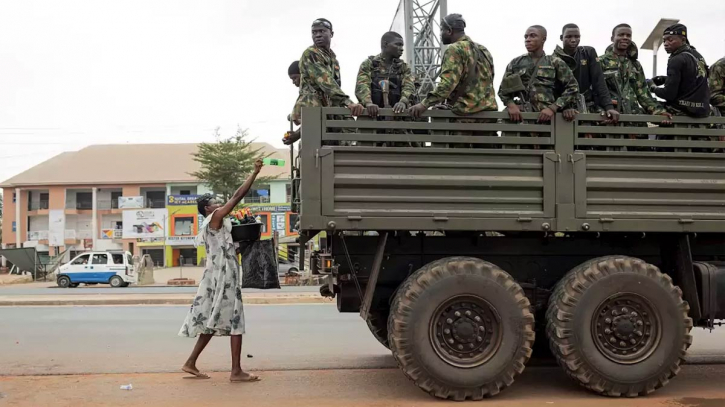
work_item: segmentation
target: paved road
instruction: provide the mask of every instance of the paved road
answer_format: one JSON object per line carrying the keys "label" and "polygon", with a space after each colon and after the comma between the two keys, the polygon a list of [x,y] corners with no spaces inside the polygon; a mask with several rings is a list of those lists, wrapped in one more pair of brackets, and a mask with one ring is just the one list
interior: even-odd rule
{"label": "paved road", "polygon": [[[187,311],[187,306],[119,306],[89,307],[9,307],[0,310],[2,325],[0,335],[0,375],[156,372],[173,372],[184,362],[195,340],[176,336]],[[254,356],[243,361],[245,365],[254,370],[347,369],[392,368],[396,365],[388,350],[377,343],[357,314],[339,314],[334,305],[312,304],[308,305],[246,305],[247,331],[243,351]],[[698,329],[694,331],[695,339],[689,353],[690,361],[701,363],[725,363],[725,328],[711,333]],[[204,369],[217,371],[228,369],[228,339],[218,338],[213,340],[200,362]]]}
{"label": "paved road", "polygon": [[[82,286],[75,288],[60,288],[51,283],[45,284],[33,283],[32,287],[24,287],[21,285],[0,286],[0,296],[35,295],[68,295],[91,294],[177,294],[196,293],[198,287],[178,287],[156,286],[133,286],[122,288],[111,288],[107,286]],[[315,286],[284,286],[281,291],[286,292],[319,292],[319,287]],[[249,293],[254,292],[271,292],[276,290],[243,289],[243,292]]]}

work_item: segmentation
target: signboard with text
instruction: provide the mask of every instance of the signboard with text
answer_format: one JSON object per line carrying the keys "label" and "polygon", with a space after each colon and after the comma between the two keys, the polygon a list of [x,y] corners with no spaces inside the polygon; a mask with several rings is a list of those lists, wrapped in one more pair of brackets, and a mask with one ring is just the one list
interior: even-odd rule
{"label": "signboard with text", "polygon": [[167,198],[167,206],[183,206],[192,205],[196,206],[197,204],[196,200],[199,198],[199,195],[169,195]]}
{"label": "signboard with text", "polygon": [[136,238],[163,238],[165,235],[167,211],[164,207],[163,209],[154,209],[128,210],[123,212],[123,239]]}
{"label": "signboard with text", "polygon": [[141,209],[144,205],[144,201],[143,196],[132,196],[128,197],[118,197],[118,205],[119,209]]}

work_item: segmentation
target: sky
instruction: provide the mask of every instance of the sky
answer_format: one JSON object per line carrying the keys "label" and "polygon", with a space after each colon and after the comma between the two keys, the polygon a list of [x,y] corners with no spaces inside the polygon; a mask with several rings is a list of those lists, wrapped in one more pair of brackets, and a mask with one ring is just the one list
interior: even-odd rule
{"label": "sky", "polygon": [[[285,121],[298,93],[286,75],[287,67],[311,44],[310,23],[321,16],[333,22],[334,32],[332,47],[341,63],[343,90],[353,97],[357,68],[366,57],[379,53],[381,35],[389,29],[399,0],[325,0],[307,1],[275,0],[0,0],[0,182],[65,151],[73,151],[92,144],[214,142],[213,131],[219,126],[222,136],[232,136],[238,127],[248,130],[251,137],[283,148],[281,138],[290,125]],[[725,55],[725,0],[701,0],[686,3],[678,0],[536,1],[448,0],[448,11],[464,14],[468,36],[487,47],[494,57],[496,89],[508,62],[524,52],[523,34],[528,26],[538,24],[548,27],[549,37],[544,50],[551,54],[558,43],[562,25],[574,22],[582,28],[582,45],[594,46],[601,55],[609,44],[612,26],[625,22],[633,26],[635,43],[642,43],[660,18],[679,18],[688,28],[690,40],[711,64]],[[648,76],[652,71],[652,51],[641,51],[640,60]],[[659,75],[666,74],[666,54],[662,48],[659,53]],[[143,165],[128,157],[129,165]]]}

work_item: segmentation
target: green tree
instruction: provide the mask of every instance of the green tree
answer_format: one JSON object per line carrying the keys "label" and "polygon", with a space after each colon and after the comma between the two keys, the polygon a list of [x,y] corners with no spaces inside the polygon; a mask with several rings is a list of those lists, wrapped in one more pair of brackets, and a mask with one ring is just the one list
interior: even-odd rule
{"label": "green tree", "polygon": [[[253,171],[255,160],[267,157],[260,147],[255,149],[252,145],[253,140],[249,141],[247,130],[238,128],[234,136],[223,139],[217,127],[214,134],[217,141],[213,143],[200,143],[198,152],[193,154],[195,160],[201,164],[200,170],[189,174],[204,182],[216,193],[220,195],[226,200],[230,199],[233,194],[244,182]],[[265,184],[274,178],[268,177],[258,177],[254,185]]]}

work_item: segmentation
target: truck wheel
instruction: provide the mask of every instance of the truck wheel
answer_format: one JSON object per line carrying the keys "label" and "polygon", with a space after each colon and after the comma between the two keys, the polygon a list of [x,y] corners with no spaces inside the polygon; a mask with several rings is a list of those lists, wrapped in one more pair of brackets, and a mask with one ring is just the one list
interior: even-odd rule
{"label": "truck wheel", "polygon": [[671,378],[678,374],[686,352],[693,340],[689,333],[693,324],[688,316],[689,306],[682,299],[682,291],[673,284],[670,277],[660,272],[658,268],[639,259],[625,256],[608,256],[589,261],[572,270],[560,281],[551,297],[547,314],[547,332],[552,350],[558,362],[568,375],[588,389],[602,395],[616,397],[624,396],[633,397],[649,394],[668,383]]}
{"label": "truck wheel", "polygon": [[118,276],[114,276],[109,280],[109,285],[110,283],[111,287],[118,288],[123,286],[124,282],[122,278]]}
{"label": "truck wheel", "polygon": [[57,280],[57,285],[62,288],[69,288],[71,284],[71,281],[69,277],[65,276],[59,276]]}
{"label": "truck wheel", "polygon": [[492,264],[476,258],[464,257],[452,257],[433,262],[418,270],[405,281],[394,297],[388,322],[389,342],[393,354],[404,374],[423,390],[436,397],[459,401],[476,400],[495,395],[514,382],[515,377],[522,372],[531,354],[534,340],[534,317],[530,310],[530,304],[522,289],[509,274]]}
{"label": "truck wheel", "polygon": [[367,323],[368,327],[375,338],[384,346],[390,350],[390,347],[388,337],[388,313],[378,311],[376,312],[371,312],[368,317]]}

